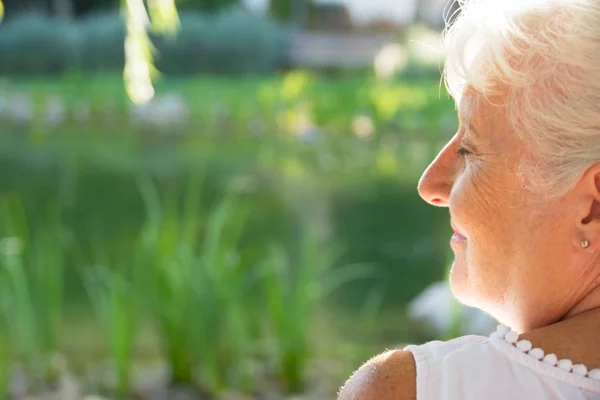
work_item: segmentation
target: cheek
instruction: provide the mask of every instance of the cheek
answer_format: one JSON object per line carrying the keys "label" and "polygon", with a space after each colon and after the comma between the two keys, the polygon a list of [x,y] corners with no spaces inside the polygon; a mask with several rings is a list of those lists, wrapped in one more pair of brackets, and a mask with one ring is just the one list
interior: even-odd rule
{"label": "cheek", "polygon": [[507,260],[513,248],[513,230],[516,226],[513,214],[516,210],[509,205],[508,186],[506,182],[498,179],[498,174],[488,173],[482,170],[465,169],[457,179],[450,198],[450,211],[453,221],[464,233],[468,239],[463,249],[456,252],[456,257],[457,266],[464,263],[465,268],[469,269],[470,279],[478,282],[491,279],[501,268],[505,268],[505,262],[498,263],[498,260]]}
{"label": "cheek", "polygon": [[510,278],[513,274],[512,268],[517,265],[515,256],[518,252],[515,246],[517,233],[524,228],[525,221],[518,216],[524,212],[515,199],[518,185],[512,183],[511,176],[506,170],[493,169],[489,164],[479,169],[465,169],[457,178],[449,200],[450,212],[455,224],[464,232],[468,239],[464,246],[455,250],[455,263],[451,277],[453,290],[459,299],[467,304],[480,306],[487,302],[499,303],[510,288]]}
{"label": "cheek", "polygon": [[454,221],[470,240],[479,241],[489,236],[490,230],[498,227],[498,220],[503,216],[502,203],[502,195],[498,190],[498,186],[497,182],[492,182],[490,177],[482,171],[471,167],[465,167],[464,171],[458,176],[450,196],[450,203],[449,201],[450,212]]}

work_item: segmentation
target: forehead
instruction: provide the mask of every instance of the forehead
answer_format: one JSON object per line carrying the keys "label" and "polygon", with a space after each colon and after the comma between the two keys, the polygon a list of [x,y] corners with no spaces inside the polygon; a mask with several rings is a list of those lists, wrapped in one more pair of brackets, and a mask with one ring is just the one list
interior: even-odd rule
{"label": "forehead", "polygon": [[477,132],[470,132],[475,133],[479,136],[483,136],[492,137],[507,132],[509,127],[503,106],[506,100],[506,96],[501,92],[490,96],[486,96],[468,86],[460,100],[458,113],[461,126],[468,131],[473,130]]}
{"label": "forehead", "polygon": [[483,118],[485,117],[490,118],[496,115],[501,109],[504,99],[498,95],[495,95],[491,97],[487,97],[482,93],[476,90],[471,87],[467,87],[462,95],[458,104],[459,112],[459,116],[465,123],[469,120],[475,118]]}

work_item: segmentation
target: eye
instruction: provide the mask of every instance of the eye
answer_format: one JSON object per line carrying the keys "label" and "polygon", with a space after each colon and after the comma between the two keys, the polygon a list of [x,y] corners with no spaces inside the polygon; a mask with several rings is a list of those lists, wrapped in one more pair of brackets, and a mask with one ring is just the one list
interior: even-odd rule
{"label": "eye", "polygon": [[464,158],[467,156],[472,154],[470,151],[463,147],[461,147],[457,150],[456,154],[462,158]]}

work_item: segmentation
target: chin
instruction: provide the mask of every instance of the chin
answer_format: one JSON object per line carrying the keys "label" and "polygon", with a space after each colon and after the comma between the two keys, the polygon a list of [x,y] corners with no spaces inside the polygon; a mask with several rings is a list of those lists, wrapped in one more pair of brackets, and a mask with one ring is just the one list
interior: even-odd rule
{"label": "chin", "polygon": [[452,266],[450,274],[450,287],[454,297],[462,304],[471,307],[481,308],[480,307],[477,294],[472,285],[469,284],[468,269],[465,264],[455,260]]}
{"label": "chin", "polygon": [[500,302],[495,301],[491,292],[486,292],[487,288],[482,287],[480,284],[474,284],[472,279],[470,279],[466,265],[455,261],[453,264],[450,275],[450,288],[456,300],[465,306],[479,309],[492,317],[498,321],[513,328],[518,327],[512,319],[506,314],[506,310],[502,307]]}

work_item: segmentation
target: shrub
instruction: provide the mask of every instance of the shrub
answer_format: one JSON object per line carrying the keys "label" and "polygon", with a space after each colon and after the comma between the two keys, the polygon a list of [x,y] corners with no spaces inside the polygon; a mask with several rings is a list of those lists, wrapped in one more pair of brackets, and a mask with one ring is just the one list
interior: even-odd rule
{"label": "shrub", "polygon": [[282,54],[287,36],[284,29],[273,23],[238,10],[232,10],[213,16],[207,16],[201,13],[189,12],[181,16],[181,29],[175,38],[167,37],[158,37],[154,39],[157,49],[157,68],[165,74],[193,74],[205,72],[222,73],[264,73],[274,71]]}
{"label": "shrub", "polygon": [[[113,12],[93,14],[72,25],[56,21],[43,14],[31,13],[13,19],[1,28],[0,43],[0,73],[35,75],[58,74],[78,70],[95,73],[103,71],[120,71],[125,63],[124,44],[126,32],[125,25],[119,13]],[[231,10],[217,14],[208,14],[192,11],[181,13],[181,30],[173,37],[154,36],[152,40],[157,47],[156,59],[158,69],[165,74],[186,75],[205,72],[214,73],[266,73],[275,71],[284,49],[287,36],[286,30],[272,22],[249,14],[241,10]]]}
{"label": "shrub", "polygon": [[28,13],[8,21],[0,30],[0,73],[42,75],[62,73],[66,72],[76,64],[78,47],[77,30],[75,26],[63,22],[59,22],[39,13]]}
{"label": "shrub", "polygon": [[91,72],[107,71],[117,71],[123,68],[125,63],[124,42],[126,32],[125,25],[123,20],[118,12],[111,12],[107,13],[100,13],[92,15],[79,22],[78,26],[80,38],[80,65],[83,70]]}
{"label": "shrub", "polygon": [[177,3],[178,9],[183,10],[199,10],[207,12],[216,12],[225,8],[233,6],[241,3],[241,0],[179,0]]}

